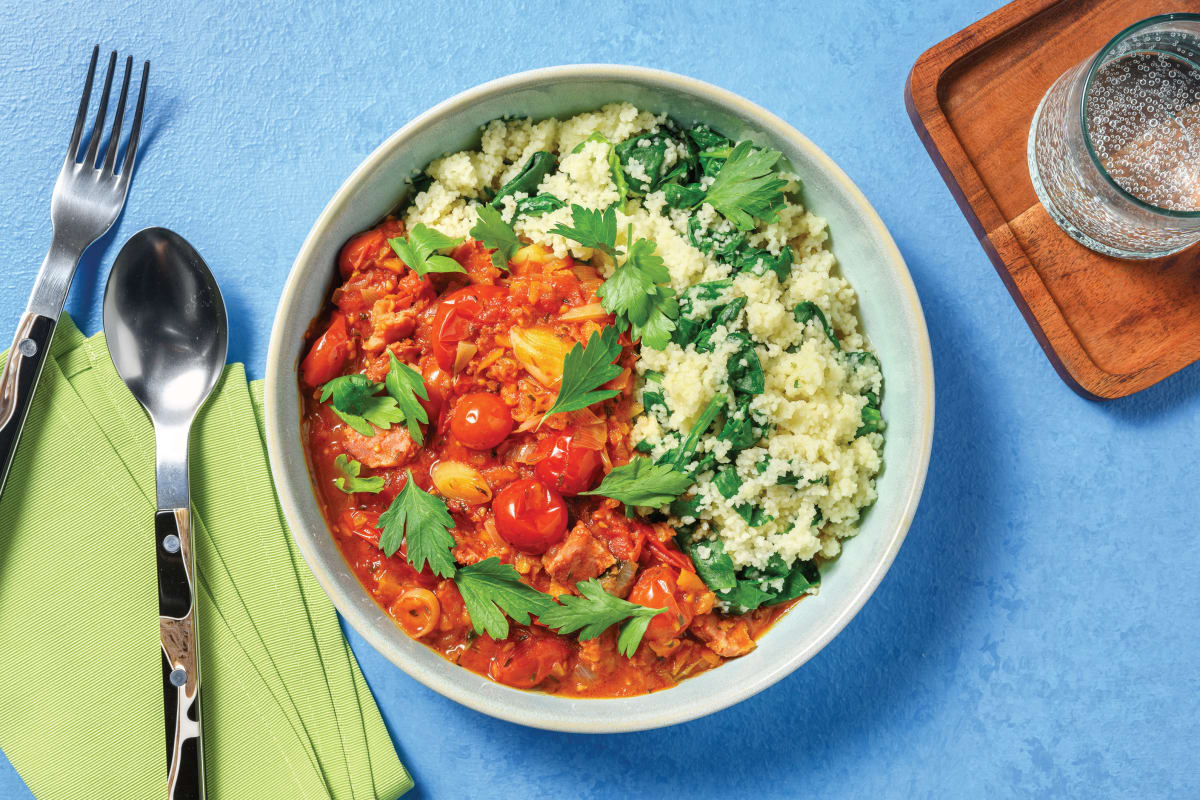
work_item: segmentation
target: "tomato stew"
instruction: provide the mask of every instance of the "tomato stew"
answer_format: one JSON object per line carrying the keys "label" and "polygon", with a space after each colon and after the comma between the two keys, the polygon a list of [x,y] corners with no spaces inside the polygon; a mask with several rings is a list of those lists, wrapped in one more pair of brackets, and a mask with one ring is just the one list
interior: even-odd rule
{"label": "tomato stew", "polygon": [[[659,690],[755,648],[754,640],[792,604],[779,605],[732,617],[714,611],[715,598],[674,543],[671,526],[627,518],[619,501],[579,493],[594,488],[609,470],[631,459],[631,420],[640,410],[634,398],[636,348],[621,334],[620,374],[604,386],[619,394],[582,410],[542,418],[555,399],[567,349],[615,321],[600,305],[598,271],[531,244],[517,251],[506,274],[492,264],[489,250],[469,239],[450,254],[466,272],[417,275],[398,258],[386,240],[404,233],[400,221],[389,219],[347,242],[338,261],[341,280],[326,311],[313,324],[299,374],[304,396],[303,430],[316,489],[336,542],[366,590],[407,633],[462,666],[509,686],[575,696],[630,696]],[[405,485],[409,469],[419,488],[443,498],[454,521],[454,559],[463,566],[496,556],[535,589],[555,596],[576,593],[575,583],[597,577],[607,593],[668,612],[652,618],[638,649],[630,659],[618,653],[616,625],[588,642],[540,626],[511,623],[509,636],[501,642],[475,633],[455,581],[410,566],[403,547],[389,558],[379,547],[378,519]],[[428,392],[423,447],[416,444],[403,423],[364,437],[320,399],[320,386],[338,376],[360,374],[382,382],[389,371],[389,353],[421,374]],[[335,485],[339,455],[360,462],[363,476],[383,478],[382,491],[345,493]]]}

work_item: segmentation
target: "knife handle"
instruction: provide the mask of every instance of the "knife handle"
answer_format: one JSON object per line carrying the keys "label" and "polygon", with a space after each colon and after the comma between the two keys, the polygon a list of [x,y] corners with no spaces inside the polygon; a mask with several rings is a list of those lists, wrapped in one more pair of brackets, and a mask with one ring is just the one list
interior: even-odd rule
{"label": "knife handle", "polygon": [[20,319],[4,371],[0,376],[0,493],[2,493],[10,466],[14,457],[21,431],[33,398],[37,383],[49,352],[57,321],[53,318],[25,311]]}
{"label": "knife handle", "polygon": [[204,785],[201,734],[199,653],[196,631],[195,572],[189,509],[157,511],[155,518],[162,654],[165,725],[168,767],[168,800],[204,800]]}

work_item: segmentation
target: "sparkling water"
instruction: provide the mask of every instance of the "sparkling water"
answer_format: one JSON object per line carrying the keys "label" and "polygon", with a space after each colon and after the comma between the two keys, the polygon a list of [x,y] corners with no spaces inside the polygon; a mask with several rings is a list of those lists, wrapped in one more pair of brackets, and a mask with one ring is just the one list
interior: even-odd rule
{"label": "sparkling water", "polygon": [[1044,95],[1031,124],[1027,154],[1031,179],[1039,200],[1056,223],[1073,238],[1095,251],[1122,258],[1151,258],[1172,254],[1200,241],[1200,15],[1167,15],[1147,20],[1119,35],[1095,57],[1064,73]]}
{"label": "sparkling water", "polygon": [[1102,66],[1094,77],[1087,96],[1086,112],[1089,140],[1103,167],[1120,187],[1148,205],[1175,211],[1200,211],[1200,66],[1170,52],[1140,51],[1118,57]]}

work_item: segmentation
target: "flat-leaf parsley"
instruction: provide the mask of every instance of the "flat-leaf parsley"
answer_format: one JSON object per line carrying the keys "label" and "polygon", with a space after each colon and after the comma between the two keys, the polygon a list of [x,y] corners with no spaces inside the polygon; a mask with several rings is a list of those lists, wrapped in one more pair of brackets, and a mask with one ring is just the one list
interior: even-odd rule
{"label": "flat-leaf parsley", "polygon": [[427,564],[432,571],[442,577],[452,577],[455,572],[455,560],[451,552],[456,543],[450,531],[456,526],[443,500],[420,489],[413,478],[412,471],[408,470],[406,484],[385,512],[380,515],[377,527],[381,532],[379,547],[389,557],[395,554],[403,541],[406,548],[406,559],[416,570],[423,570]]}

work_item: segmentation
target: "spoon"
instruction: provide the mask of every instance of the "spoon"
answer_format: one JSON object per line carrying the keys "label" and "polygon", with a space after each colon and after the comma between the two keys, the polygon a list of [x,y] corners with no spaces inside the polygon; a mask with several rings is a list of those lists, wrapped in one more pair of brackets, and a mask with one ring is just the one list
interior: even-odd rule
{"label": "spoon", "polygon": [[168,766],[168,799],[173,800],[202,800],[204,793],[200,720],[200,683],[196,609],[195,557],[191,539],[188,443],[191,424],[222,374],[227,352],[227,319],[222,297],[214,278],[197,252],[178,234],[163,228],[151,228],[135,233],[118,254],[107,283],[103,305],[103,323],[111,359],[123,380],[150,417],[155,430],[157,507],[155,524]]}

